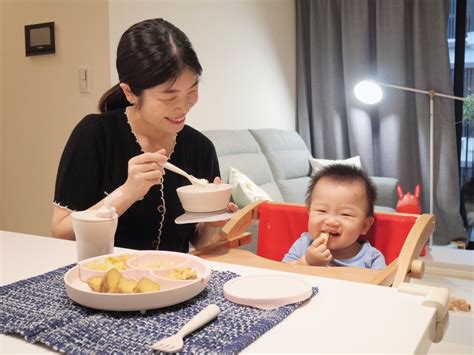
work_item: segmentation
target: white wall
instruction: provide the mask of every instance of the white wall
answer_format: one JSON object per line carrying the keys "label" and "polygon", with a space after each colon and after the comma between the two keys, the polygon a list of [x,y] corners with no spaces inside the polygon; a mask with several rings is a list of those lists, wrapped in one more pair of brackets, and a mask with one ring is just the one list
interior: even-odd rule
{"label": "white wall", "polygon": [[[148,1],[130,0],[0,0],[0,229],[49,236],[56,172],[61,153],[72,129],[85,114],[96,111],[99,98],[117,79],[115,72],[115,53],[119,37],[127,27],[145,18],[163,17],[174,23],[189,35],[200,58],[204,71],[201,83],[200,101],[190,115],[188,123],[199,129],[275,127],[293,129],[295,125],[295,37],[293,0],[158,0]],[[53,21],[56,25],[56,54],[36,57],[24,57],[24,25]],[[79,93],[78,68],[83,65],[89,65],[93,84],[90,93]]]}
{"label": "white wall", "polygon": [[[2,0],[0,0],[0,201],[4,200],[3,189],[3,176],[4,168],[1,162],[5,161],[5,157],[3,155],[4,148],[3,147],[5,139],[4,140],[3,119],[3,61],[4,51],[3,28],[3,22],[2,18],[3,10],[3,4]],[[4,218],[3,208],[3,204],[0,202],[0,230],[2,226]]]}
{"label": "white wall", "polygon": [[[0,66],[2,75],[0,128],[1,154],[1,179],[3,194],[0,202],[2,214],[0,229],[50,236],[50,230],[54,185],[59,159],[67,139],[73,127],[85,114],[96,111],[99,96],[109,87],[108,6],[107,0],[1,0],[2,50]],[[55,21],[56,54],[25,58],[24,25]],[[82,65],[89,65],[92,77],[91,93],[79,93],[79,79],[78,68]]]}
{"label": "white wall", "polygon": [[118,80],[115,68],[115,60],[117,45],[121,34],[131,25],[144,19],[161,17],[173,23],[187,34],[193,44],[203,67],[203,74],[200,86],[200,100],[188,117],[188,123],[198,129],[280,128],[293,130],[296,126],[296,105],[295,101],[296,69],[295,9],[294,0],[109,0],[109,8],[111,77],[113,86]]}

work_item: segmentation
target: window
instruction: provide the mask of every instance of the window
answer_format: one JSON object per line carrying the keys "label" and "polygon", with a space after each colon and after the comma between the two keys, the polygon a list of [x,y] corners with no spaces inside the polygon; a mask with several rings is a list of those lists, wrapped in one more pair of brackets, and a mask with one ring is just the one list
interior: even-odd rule
{"label": "window", "polygon": [[[474,0],[451,0],[450,12],[448,20],[448,43],[451,68],[451,76],[455,95],[469,98],[464,103],[462,109],[456,109],[457,134],[458,141],[461,203],[460,210],[463,220],[464,226],[468,232],[471,242],[469,247],[472,248],[472,243],[474,240],[474,171],[473,167],[474,163],[474,94],[473,90],[474,82]],[[456,60],[456,54],[461,54],[460,60]],[[460,14],[464,18],[457,19]]]}

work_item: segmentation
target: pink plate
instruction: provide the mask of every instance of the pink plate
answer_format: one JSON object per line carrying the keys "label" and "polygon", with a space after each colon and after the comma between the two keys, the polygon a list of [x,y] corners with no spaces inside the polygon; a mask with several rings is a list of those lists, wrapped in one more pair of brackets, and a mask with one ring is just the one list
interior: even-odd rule
{"label": "pink plate", "polygon": [[[205,260],[192,255],[174,252],[158,251],[140,251],[130,253],[132,257],[127,262],[132,268],[120,271],[127,277],[132,277],[135,273],[137,279],[142,276],[146,276],[159,283],[161,287],[160,291],[144,293],[126,294],[101,293],[92,291],[87,284],[81,277],[81,267],[83,275],[87,269],[87,265],[96,259],[111,256],[117,256],[124,253],[107,255],[82,261],[66,273],[64,278],[67,294],[74,301],[85,306],[97,309],[115,311],[139,311],[143,313],[149,309],[159,308],[177,304],[185,301],[197,295],[205,289],[211,276],[211,269]],[[153,261],[153,256],[158,260],[165,260],[172,263],[178,267],[189,267],[196,272],[198,278],[190,280],[177,280],[168,278],[167,275],[171,269],[143,269],[129,263],[136,260],[139,266],[140,261],[145,264]],[[89,273],[88,277],[97,275]],[[105,276],[105,270],[101,273]]]}
{"label": "pink plate", "polygon": [[312,293],[312,286],[300,278],[283,275],[266,274],[264,275],[243,276],[230,280],[225,283],[223,288],[225,297],[232,302],[267,310],[302,301],[310,297]]}

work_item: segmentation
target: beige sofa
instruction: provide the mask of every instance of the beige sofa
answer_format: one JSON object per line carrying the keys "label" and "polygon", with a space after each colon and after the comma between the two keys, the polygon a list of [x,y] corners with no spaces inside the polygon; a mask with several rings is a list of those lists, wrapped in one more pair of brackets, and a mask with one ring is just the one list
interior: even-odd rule
{"label": "beige sofa", "polygon": [[[273,129],[214,130],[210,130],[202,132],[214,143],[219,160],[221,175],[224,182],[228,182],[230,168],[235,168],[247,176],[270,196],[273,201],[303,204],[312,172],[312,168],[309,161],[311,155],[301,136],[295,131],[291,130]],[[378,196],[375,209],[379,211],[394,211],[398,200],[396,189],[398,179],[387,177],[371,177],[377,188]],[[256,241],[254,241],[249,250],[254,250]]]}

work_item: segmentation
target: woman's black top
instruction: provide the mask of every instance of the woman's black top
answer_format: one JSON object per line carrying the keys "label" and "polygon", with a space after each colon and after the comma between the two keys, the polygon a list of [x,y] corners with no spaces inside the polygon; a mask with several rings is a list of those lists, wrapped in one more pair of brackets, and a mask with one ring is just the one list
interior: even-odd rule
{"label": "woman's black top", "polygon": [[[73,130],[64,150],[59,164],[55,189],[54,203],[59,206],[74,211],[86,210],[125,183],[128,175],[128,161],[133,157],[143,153],[130,126],[124,108],[100,114],[92,114],[83,118]],[[153,186],[142,200],[137,201],[119,218],[115,239],[115,246],[136,249],[156,249],[155,242],[159,233],[161,214],[158,209],[161,204],[160,186]],[[199,131],[185,125],[176,138],[176,145],[169,161],[192,175],[212,181],[216,176],[220,176],[216,151],[211,141]],[[190,184],[187,179],[167,170],[163,180],[163,188],[166,210],[159,248],[161,250],[188,252],[190,240],[195,232],[196,224],[176,225],[174,220],[184,212],[176,192],[177,187]]]}

